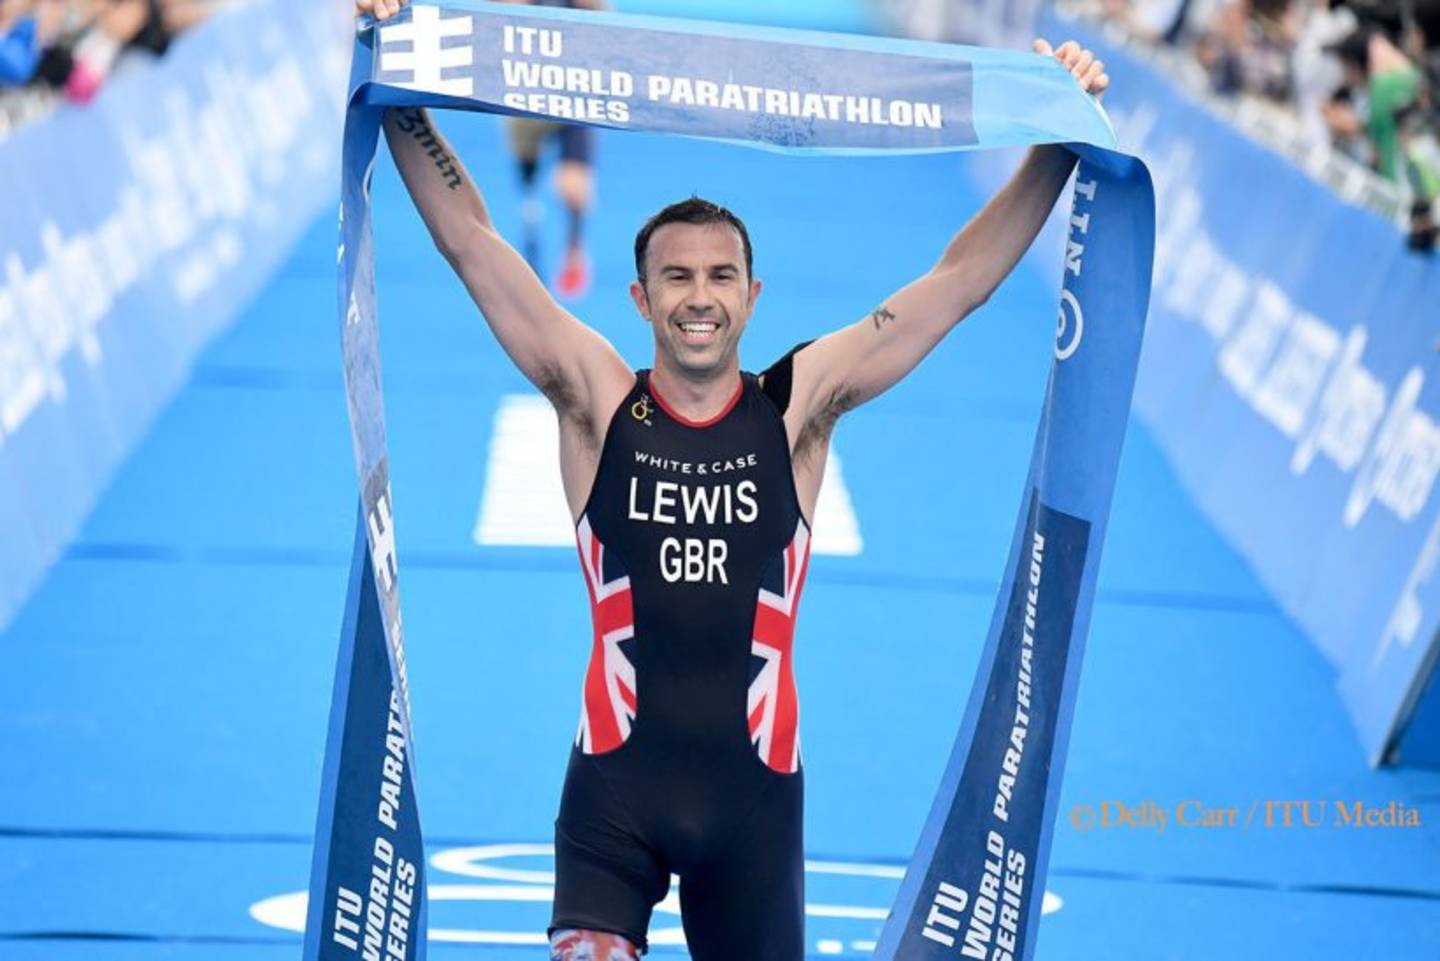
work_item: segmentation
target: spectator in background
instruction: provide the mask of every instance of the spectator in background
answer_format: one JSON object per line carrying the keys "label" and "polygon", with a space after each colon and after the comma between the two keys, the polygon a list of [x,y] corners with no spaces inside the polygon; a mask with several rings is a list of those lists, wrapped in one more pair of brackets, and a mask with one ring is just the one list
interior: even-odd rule
{"label": "spectator in background", "polygon": [[1365,24],[1328,48],[1338,56],[1345,72],[1346,86],[1353,92],[1364,92],[1367,105],[1366,131],[1375,151],[1374,167],[1384,177],[1398,181],[1401,175],[1400,110],[1415,103],[1420,93],[1420,72],[1405,54],[1381,29]]}
{"label": "spectator in background", "polygon": [[1367,25],[1383,31],[1392,38],[1399,38],[1403,32],[1406,15],[1405,11],[1415,0],[1335,0],[1338,5],[1347,7],[1352,10],[1361,25]]}
{"label": "spectator in background", "polygon": [[1333,148],[1356,162],[1373,169],[1374,165],[1374,149],[1366,136],[1365,105],[1363,93],[1358,94],[1346,85],[1335,90],[1321,106],[1321,118],[1326,128]]}
{"label": "spectator in background", "polygon": [[[536,184],[545,145],[555,140],[558,150],[558,161],[553,180],[553,187],[567,209],[568,221],[565,257],[553,283],[556,292],[566,300],[576,300],[590,290],[592,272],[584,241],[584,222],[594,200],[596,185],[594,166],[595,130],[585,126],[529,117],[507,117],[505,121],[508,141],[520,175],[524,197],[522,208],[524,231],[522,247],[524,258],[538,276],[543,274],[540,258],[540,229],[543,206],[536,194]],[[605,0],[502,0],[502,2],[577,9],[602,10],[606,8]]]}
{"label": "spectator in background", "polygon": [[164,54],[175,37],[206,19],[217,8],[227,0],[144,0],[147,10],[146,20],[140,31],[128,43],[130,49],[143,50],[158,56]]}
{"label": "spectator in background", "polygon": [[35,76],[44,50],[57,37],[65,12],[64,0],[0,0],[0,87],[11,87],[26,84]]}
{"label": "spectator in background", "polygon": [[1374,168],[1387,179],[1405,184],[1411,197],[1409,242],[1413,249],[1433,249],[1437,233],[1432,214],[1433,202],[1440,193],[1440,159],[1437,155],[1430,104],[1420,70],[1385,30],[1371,24],[1364,24],[1332,47],[1344,67],[1349,89],[1364,91],[1367,112],[1365,129],[1374,152]]}
{"label": "spectator in background", "polygon": [[0,141],[12,131],[47,114],[64,98],[83,103],[94,97],[115,69],[165,52],[176,35],[204,20],[220,7],[238,0],[0,0]]}
{"label": "spectator in background", "polygon": [[1440,0],[1092,0],[1094,9],[1143,40],[1183,46],[1194,25],[1205,24],[1193,44],[1197,60],[1208,72],[1212,89],[1220,94],[1256,96],[1297,108],[1304,143],[1316,150],[1332,147],[1399,186],[1410,215],[1409,243],[1414,249],[1433,250],[1440,237],[1434,206],[1440,195]]}
{"label": "spectator in background", "polygon": [[1421,33],[1423,47],[1432,48],[1440,43],[1440,0],[1410,0],[1410,12],[1414,23]]}
{"label": "spectator in background", "polygon": [[1436,92],[1440,90],[1440,0],[1410,0],[1413,4],[1411,26],[1407,39],[1406,49],[1421,71],[1423,88],[1429,92],[1430,108],[1436,108]]}
{"label": "spectator in background", "polygon": [[13,71],[9,48],[4,49],[1,82],[24,83],[32,79],[61,90],[74,102],[87,102],[94,97],[126,51],[139,51],[162,55],[175,35],[206,18],[221,0],[0,0],[0,27],[5,27],[12,8],[19,14],[30,12],[30,16],[17,18],[18,45]]}
{"label": "spectator in background", "polygon": [[1209,72],[1213,89],[1222,94],[1251,93],[1271,100],[1285,102],[1293,98],[1294,84],[1292,55],[1299,32],[1298,8],[1292,0],[1232,0],[1215,15],[1208,33],[1197,44],[1196,55]]}
{"label": "spectator in background", "polygon": [[72,67],[64,82],[65,93],[73,102],[89,102],[101,88],[124,48],[142,34],[152,16],[152,3],[147,0],[103,0],[95,6],[96,14],[90,26],[74,45]]}
{"label": "spectator in background", "polygon": [[1370,155],[1348,89],[1337,101],[1337,93],[1345,87],[1345,75],[1338,60],[1328,49],[1357,29],[1357,15],[1341,0],[1301,0],[1301,24],[1294,54],[1295,98],[1306,141],[1312,150],[1332,145],[1353,158],[1368,164]]}

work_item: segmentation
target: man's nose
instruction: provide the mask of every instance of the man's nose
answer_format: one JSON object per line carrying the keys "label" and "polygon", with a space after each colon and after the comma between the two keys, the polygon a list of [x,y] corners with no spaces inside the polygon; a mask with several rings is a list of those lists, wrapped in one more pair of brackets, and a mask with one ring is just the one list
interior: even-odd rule
{"label": "man's nose", "polygon": [[718,306],[713,290],[710,285],[703,281],[697,281],[689,292],[685,302],[685,308],[693,313],[707,313],[713,311]]}

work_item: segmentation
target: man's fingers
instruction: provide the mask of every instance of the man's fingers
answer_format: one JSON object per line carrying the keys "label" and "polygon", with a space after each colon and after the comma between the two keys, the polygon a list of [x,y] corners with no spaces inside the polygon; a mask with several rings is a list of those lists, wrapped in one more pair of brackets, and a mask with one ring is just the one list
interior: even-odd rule
{"label": "man's fingers", "polygon": [[1065,67],[1076,79],[1083,89],[1097,96],[1109,87],[1109,76],[1104,72],[1104,63],[1096,58],[1094,53],[1073,40],[1067,40],[1061,43],[1059,47],[1052,47],[1046,39],[1037,37],[1032,42],[1032,50],[1039,55],[1053,57]]}
{"label": "man's fingers", "polygon": [[1059,47],[1051,48],[1049,44],[1042,39],[1037,39],[1035,46],[1036,51],[1052,56],[1068,70],[1073,70],[1078,59],[1083,52],[1081,47],[1074,40],[1068,40],[1062,43]]}
{"label": "man's fingers", "polygon": [[363,12],[368,12],[378,21],[383,22],[398,14],[405,4],[405,0],[356,0],[358,6]]}

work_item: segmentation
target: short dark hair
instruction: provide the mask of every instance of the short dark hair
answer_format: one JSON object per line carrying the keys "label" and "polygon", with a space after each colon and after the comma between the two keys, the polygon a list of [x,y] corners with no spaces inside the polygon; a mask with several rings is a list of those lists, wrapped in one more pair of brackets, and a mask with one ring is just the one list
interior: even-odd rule
{"label": "short dark hair", "polygon": [[747,229],[741,220],[732,212],[726,208],[697,196],[669,205],[649,218],[636,236],[635,245],[635,256],[637,277],[643,285],[646,280],[646,258],[651,237],[662,226],[672,223],[683,223],[695,225],[724,224],[735,230],[741,238],[745,261],[746,277],[753,279],[753,253]]}

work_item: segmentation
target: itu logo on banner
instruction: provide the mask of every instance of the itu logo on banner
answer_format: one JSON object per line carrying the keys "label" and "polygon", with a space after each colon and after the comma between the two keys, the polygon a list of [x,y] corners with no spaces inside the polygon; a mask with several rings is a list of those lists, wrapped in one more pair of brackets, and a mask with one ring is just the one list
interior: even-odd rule
{"label": "itu logo on banner", "polygon": [[[1097,180],[1076,179],[1067,237],[1065,259],[1066,280],[1081,277],[1085,248],[1091,216],[1090,210],[1096,197]],[[1079,348],[1084,333],[1084,316],[1080,301],[1067,286],[1061,290],[1056,339],[1055,358],[1063,362],[1073,356]]]}
{"label": "itu logo on banner", "polygon": [[[467,68],[473,65],[473,48],[471,44],[448,45],[443,42],[451,38],[471,38],[473,34],[473,18],[469,16],[442,17],[438,6],[415,5],[410,21],[379,27],[379,68],[386,76],[386,82],[405,88],[455,96],[472,96],[475,82],[471,76],[444,77],[445,68]],[[402,49],[385,49],[393,44]]]}
{"label": "itu logo on banner", "polygon": [[1062,361],[1071,357],[1078,350],[1084,331],[1083,312],[1079,301],[1069,289],[1062,289],[1059,308],[1055,352],[1056,359]]}

